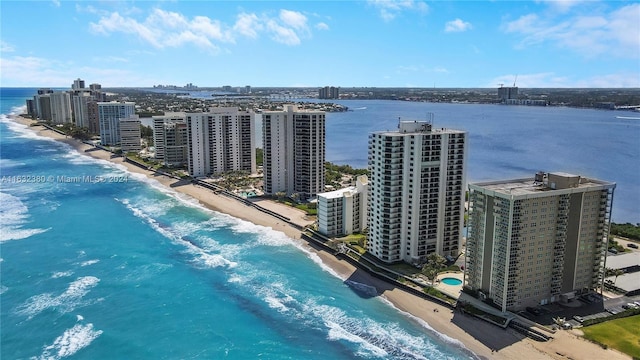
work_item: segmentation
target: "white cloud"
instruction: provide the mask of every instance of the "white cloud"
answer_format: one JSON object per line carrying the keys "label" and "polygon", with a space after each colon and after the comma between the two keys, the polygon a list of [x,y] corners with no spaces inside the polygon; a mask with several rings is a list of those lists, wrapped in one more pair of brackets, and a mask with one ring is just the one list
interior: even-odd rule
{"label": "white cloud", "polygon": [[0,52],[11,52],[15,51],[15,50],[14,46],[8,43],[3,40],[0,40]]}
{"label": "white cloud", "polygon": [[564,76],[559,76],[552,72],[544,72],[532,74],[522,74],[518,75],[513,74],[503,75],[496,77],[483,86],[491,88],[498,87],[500,83],[511,87],[517,75],[517,80],[516,86],[523,88],[636,88],[640,87],[640,79],[637,74],[623,73],[621,72],[617,73],[591,76],[587,78],[574,79]]}
{"label": "white cloud", "polygon": [[329,30],[329,25],[323,22],[322,22],[315,24],[315,28],[319,30]]}
{"label": "white cloud", "polygon": [[457,19],[450,21],[445,24],[445,32],[463,32],[472,29],[472,24],[468,22],[466,22],[458,18]]}
{"label": "white cloud", "polygon": [[292,46],[300,44],[300,39],[296,33],[293,29],[282,26],[275,21],[271,20],[267,22],[266,28],[269,30],[272,39],[277,42]]}
{"label": "white cloud", "polygon": [[139,73],[118,69],[111,69],[103,67],[98,68],[90,67],[79,67],[72,63],[59,61],[47,58],[41,58],[30,56],[16,56],[9,58],[0,58],[0,74],[2,74],[2,82],[3,86],[19,86],[23,87],[54,86],[63,86],[67,87],[71,80],[79,77],[89,79],[105,79],[107,81],[101,84],[106,87],[113,86],[138,86],[146,84],[153,84],[157,79],[153,80],[140,77]]}
{"label": "white cloud", "polygon": [[608,13],[600,13],[593,15],[578,15],[566,17],[558,22],[551,18],[542,17],[535,14],[529,14],[507,23],[502,27],[505,32],[518,34],[523,36],[517,47],[525,47],[547,42],[555,43],[558,47],[571,49],[588,57],[593,57],[601,55],[640,59],[640,21],[640,4],[631,4]]}
{"label": "white cloud", "polygon": [[572,8],[581,3],[585,2],[585,0],[542,0],[543,3],[546,3],[554,9],[559,12],[563,13],[568,11]]}
{"label": "white cloud", "polygon": [[429,8],[427,4],[421,0],[367,0],[368,3],[379,10],[380,14],[384,21],[391,21],[403,11],[413,11],[422,13],[426,13]]}
{"label": "white cloud", "polygon": [[282,9],[279,16],[282,22],[290,27],[297,29],[307,29],[307,17],[301,13],[293,11]]}
{"label": "white cloud", "polygon": [[[124,16],[117,12],[102,15],[98,22],[90,22],[90,28],[94,33],[106,35],[114,33],[122,33],[135,35],[141,40],[156,48],[180,47],[187,44],[191,44],[206,50],[216,52],[220,50],[217,43],[235,43],[237,37],[258,38],[261,32],[266,32],[274,41],[289,45],[300,45],[301,39],[311,36],[306,16],[299,12],[284,9],[280,10],[278,17],[270,18],[265,15],[259,16],[252,13],[239,13],[233,25],[224,24],[220,21],[204,16],[187,17],[182,14],[155,8],[145,19],[140,21],[131,16]],[[91,8],[82,11],[96,11]]]}
{"label": "white cloud", "polygon": [[52,0],[53,5],[56,7],[60,7],[61,5],[60,0]]}
{"label": "white cloud", "polygon": [[244,36],[254,39],[258,37],[258,32],[262,31],[264,27],[257,16],[258,15],[252,14],[242,13],[238,15],[236,22],[233,27],[233,30]]}

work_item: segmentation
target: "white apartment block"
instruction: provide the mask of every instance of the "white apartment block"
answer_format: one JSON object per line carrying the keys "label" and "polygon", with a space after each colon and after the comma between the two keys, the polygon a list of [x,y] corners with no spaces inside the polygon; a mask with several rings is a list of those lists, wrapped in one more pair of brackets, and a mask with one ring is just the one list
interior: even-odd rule
{"label": "white apartment block", "polygon": [[120,119],[119,129],[120,133],[120,144],[121,148],[124,153],[131,152],[139,152],[141,149],[141,130],[140,128],[141,122],[138,115],[132,115],[125,118]]}
{"label": "white apartment block", "polygon": [[328,237],[333,237],[347,235],[365,230],[367,226],[367,209],[368,179],[366,175],[357,176],[356,185],[330,192],[320,193],[317,196],[318,200],[317,207],[318,228],[320,233]]}
{"label": "white apartment block", "polygon": [[50,99],[51,115],[51,121],[55,124],[63,124],[72,122],[72,117],[71,98],[69,92],[53,92],[48,94]]}
{"label": "white apartment block", "polygon": [[300,199],[307,200],[324,191],[325,163],[325,113],[321,111],[298,110],[295,105],[287,105],[283,111],[266,111],[262,113],[263,131],[264,163],[264,190],[268,195],[283,192],[289,195],[296,193],[300,195]]}
{"label": "white apartment block", "polygon": [[231,107],[223,107],[219,108],[212,108],[206,113],[186,113],[188,145],[188,168],[191,176],[206,176],[212,174],[219,174],[230,171],[245,171],[251,173],[256,173],[255,146],[254,134],[255,130],[254,113],[247,111],[241,111],[237,108]]}
{"label": "white apartment block", "polygon": [[135,103],[131,102],[97,102],[98,110],[99,130],[101,145],[120,145],[120,120],[135,115]]}
{"label": "white apartment block", "polygon": [[73,114],[74,124],[79,127],[89,128],[89,123],[88,102],[94,100],[89,91],[76,91],[72,96],[72,110]]}
{"label": "white apartment block", "polygon": [[460,252],[460,244],[464,222],[464,201],[466,177],[466,155],[467,149],[466,132],[448,129],[434,129],[429,122],[417,121],[400,121],[398,130],[377,132],[370,135],[368,162],[370,172],[367,251],[385,263],[392,263],[402,261],[420,265],[430,253],[455,256]]}
{"label": "white apartment block", "polygon": [[603,286],[611,207],[615,183],[592,179],[564,173],[541,173],[530,178],[469,184],[469,232],[466,245],[465,287],[479,292],[483,298],[490,298],[503,312],[519,310],[528,307],[569,300],[582,291]]}
{"label": "white apartment block", "polygon": [[164,165],[169,167],[178,166],[183,166],[187,161],[188,149],[188,142],[186,116],[185,112],[166,113],[161,116],[153,116],[153,127],[155,154],[155,159],[163,162]]}

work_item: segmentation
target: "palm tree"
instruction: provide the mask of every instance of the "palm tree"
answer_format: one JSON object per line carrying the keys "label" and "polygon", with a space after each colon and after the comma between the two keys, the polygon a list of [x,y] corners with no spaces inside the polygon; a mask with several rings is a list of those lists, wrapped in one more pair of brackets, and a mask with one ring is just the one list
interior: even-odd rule
{"label": "palm tree", "polygon": [[616,269],[614,270],[613,271],[613,276],[615,276],[614,281],[614,287],[617,280],[618,276],[625,274],[625,271],[621,269]]}

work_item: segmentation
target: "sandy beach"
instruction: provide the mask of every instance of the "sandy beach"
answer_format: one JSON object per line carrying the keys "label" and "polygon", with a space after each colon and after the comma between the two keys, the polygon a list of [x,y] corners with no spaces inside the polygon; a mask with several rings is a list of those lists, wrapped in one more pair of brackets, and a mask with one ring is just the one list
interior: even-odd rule
{"label": "sandy beach", "polygon": [[[32,126],[31,129],[39,135],[55,139],[70,145],[82,155],[113,162],[126,167],[128,171],[146,176],[169,188],[194,198],[209,209],[280,231],[301,244],[310,251],[316,253],[325,264],[341,276],[343,280],[349,279],[376,287],[380,295],[400,310],[427,324],[435,332],[443,335],[445,340],[460,344],[482,359],[630,359],[630,357],[614,350],[606,350],[579,337],[580,330],[557,331],[549,342],[537,342],[522,335],[511,329],[504,330],[496,326],[423,299],[396,288],[391,284],[376,278],[346,262],[338,259],[326,252],[318,250],[301,240],[301,232],[288,224],[245,204],[221,195],[217,195],[207,189],[192,184],[188,181],[178,180],[149,171],[123,161],[122,157],[111,158],[111,153],[101,150],[84,151],[93,148],[75,139],[69,138],[40,126]],[[260,200],[257,204],[290,218],[293,223],[303,226],[312,223],[302,211],[267,200]],[[13,120],[27,126],[31,125],[34,121],[16,116]]]}

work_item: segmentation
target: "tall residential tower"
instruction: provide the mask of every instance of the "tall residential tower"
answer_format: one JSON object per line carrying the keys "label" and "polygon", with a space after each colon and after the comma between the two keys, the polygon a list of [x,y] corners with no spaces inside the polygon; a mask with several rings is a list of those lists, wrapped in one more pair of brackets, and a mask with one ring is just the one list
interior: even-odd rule
{"label": "tall residential tower", "polygon": [[281,192],[291,195],[297,192],[302,200],[307,200],[324,191],[325,163],[325,113],[321,111],[299,110],[293,105],[287,105],[284,111],[266,111],[262,113],[263,125],[264,171],[264,191],[268,194],[274,194]]}
{"label": "tall residential tower", "polygon": [[429,121],[399,121],[399,130],[378,132],[370,134],[368,163],[370,172],[367,251],[388,264],[401,261],[418,264],[426,260],[427,255],[432,253],[455,256],[460,252],[460,241],[462,236],[466,174],[466,132],[448,129],[434,129]]}
{"label": "tall residential tower", "polygon": [[206,113],[186,113],[188,148],[188,169],[191,176],[204,176],[212,174],[219,174],[229,171],[244,171],[255,174],[256,170],[254,131],[254,113],[247,111],[242,111],[234,107],[213,107]]}
{"label": "tall residential tower", "polygon": [[539,173],[531,178],[469,184],[469,233],[466,245],[465,287],[479,292],[483,298],[490,298],[503,312],[572,299],[577,292],[602,286],[612,200],[615,184],[564,173]]}

